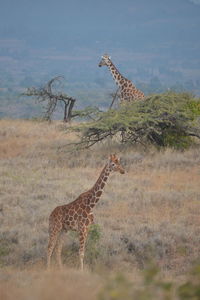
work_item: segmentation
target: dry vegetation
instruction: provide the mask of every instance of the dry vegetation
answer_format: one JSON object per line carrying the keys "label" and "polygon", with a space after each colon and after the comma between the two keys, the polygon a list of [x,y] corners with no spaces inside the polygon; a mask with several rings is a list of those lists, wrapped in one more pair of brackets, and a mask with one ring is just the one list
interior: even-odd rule
{"label": "dry vegetation", "polygon": [[[57,292],[60,299],[95,299],[105,280],[111,273],[122,272],[134,282],[140,281],[140,273],[152,260],[160,269],[163,277],[181,280],[184,274],[188,272],[200,256],[200,191],[199,187],[200,177],[200,156],[198,147],[182,152],[173,151],[169,149],[159,152],[154,149],[149,149],[147,153],[142,149],[131,149],[108,142],[80,153],[76,152],[70,153],[66,152],[64,146],[67,142],[75,139],[75,135],[63,132],[61,124],[28,121],[0,120],[0,220],[1,224],[0,235],[0,299],[58,299]],[[126,175],[113,174],[110,178],[100,201],[95,209],[95,222],[99,224],[100,238],[91,249],[87,249],[86,260],[86,271],[82,275],[78,270],[78,241],[72,233],[66,237],[66,244],[63,254],[66,269],[61,272],[55,270],[50,273],[45,272],[45,261],[48,232],[48,216],[54,207],[74,200],[79,194],[92,186],[104,165],[108,156],[112,152],[118,153],[122,158],[122,163],[127,171]]]}

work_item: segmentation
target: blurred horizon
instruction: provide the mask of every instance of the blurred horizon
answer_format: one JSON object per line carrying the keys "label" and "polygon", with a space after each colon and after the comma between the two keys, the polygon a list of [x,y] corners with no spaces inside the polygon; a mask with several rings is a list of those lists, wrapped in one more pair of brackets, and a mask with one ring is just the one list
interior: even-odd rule
{"label": "blurred horizon", "polygon": [[[105,107],[107,102],[105,98],[108,93],[116,89],[115,83],[106,68],[98,69],[98,63],[102,54],[109,53],[114,63],[123,75],[131,80],[147,94],[171,89],[177,91],[188,91],[200,96],[200,41],[199,37],[200,19],[200,0],[176,0],[172,1],[156,0],[149,1],[145,0],[106,1],[78,0],[69,1],[59,0],[57,2],[49,0],[19,0],[15,2],[11,0],[2,0],[0,14],[0,116],[14,115],[13,108],[7,109],[8,102],[12,101],[15,108],[19,105],[15,116],[31,116],[31,104],[23,100],[27,107],[18,109],[21,105],[15,96],[29,86],[39,86],[58,75],[64,75],[68,94],[80,100],[79,107],[93,104]],[[23,114],[19,114],[21,109],[23,110]]]}

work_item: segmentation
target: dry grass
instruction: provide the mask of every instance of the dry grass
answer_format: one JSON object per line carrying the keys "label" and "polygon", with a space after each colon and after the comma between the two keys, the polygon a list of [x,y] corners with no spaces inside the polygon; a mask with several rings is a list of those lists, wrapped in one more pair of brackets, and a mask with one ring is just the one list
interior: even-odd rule
{"label": "dry grass", "polygon": [[[200,160],[199,149],[191,149],[184,152],[179,152],[168,149],[160,152],[150,148],[147,153],[140,149],[125,149],[110,142],[82,152],[67,153],[63,147],[66,143],[75,139],[74,135],[61,130],[61,124],[55,122],[51,124],[27,121],[7,120],[0,120],[0,220],[1,224],[0,243],[1,286],[3,295],[2,299],[12,299],[11,287],[13,287],[17,299],[51,299],[63,283],[67,283],[60,295],[60,300],[67,294],[67,299],[93,299],[102,282],[98,274],[120,271],[137,276],[138,272],[145,267],[149,260],[153,260],[160,268],[164,275],[169,277],[180,276],[189,270],[193,263],[200,257],[200,191],[199,187],[200,177]],[[73,236],[66,238],[66,245],[63,257],[66,263],[66,269],[71,268],[69,272],[46,274],[44,268],[48,233],[48,216],[54,207],[74,200],[79,194],[92,186],[104,165],[108,156],[112,151],[120,154],[127,173],[125,175],[115,174],[110,178],[100,201],[95,209],[95,220],[101,227],[101,238],[98,245],[100,251],[97,258],[92,261],[94,265],[92,268],[90,258],[86,256],[87,268],[87,284],[82,279],[82,275],[77,270],[78,241]],[[36,293],[27,298],[32,281]],[[52,287],[55,291],[43,291],[46,286]],[[79,288],[85,290],[80,296]],[[77,290],[72,288],[76,282]],[[33,268],[39,263],[40,267]],[[94,273],[90,274],[91,268]]]}
{"label": "dry grass", "polygon": [[95,274],[91,275],[90,273],[86,272],[82,273],[72,269],[67,271],[58,271],[48,272],[37,268],[37,270],[10,270],[5,270],[3,276],[1,273],[0,290],[0,295],[2,300],[10,300],[14,299],[27,300],[27,299],[32,300],[50,300],[59,299],[78,300],[82,300],[95,299],[102,285],[102,280],[100,276]]}

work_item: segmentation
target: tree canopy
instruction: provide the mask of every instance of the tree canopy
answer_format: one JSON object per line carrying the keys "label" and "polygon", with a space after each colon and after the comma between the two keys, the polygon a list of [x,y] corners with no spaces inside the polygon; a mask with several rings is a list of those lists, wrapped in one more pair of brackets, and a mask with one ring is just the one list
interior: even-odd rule
{"label": "tree canopy", "polygon": [[81,123],[72,127],[72,130],[81,133],[80,141],[74,145],[80,148],[88,148],[95,144],[108,138],[116,138],[121,143],[130,144],[141,143],[145,145],[152,144],[162,147],[168,146],[180,149],[189,147],[193,142],[192,137],[200,138],[200,99],[188,93],[181,93],[167,92],[167,93],[151,95],[143,100],[137,101],[123,105],[117,110],[110,109],[106,112],[99,112],[95,120],[88,122]]}

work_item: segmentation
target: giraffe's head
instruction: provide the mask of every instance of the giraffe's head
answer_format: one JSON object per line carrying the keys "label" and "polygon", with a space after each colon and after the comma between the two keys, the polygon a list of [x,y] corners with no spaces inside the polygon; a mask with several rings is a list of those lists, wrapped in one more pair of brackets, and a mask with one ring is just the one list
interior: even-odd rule
{"label": "giraffe's head", "polygon": [[108,55],[106,54],[105,53],[102,57],[101,61],[99,63],[99,67],[104,66],[108,66],[109,62],[110,64],[110,58],[112,58]]}
{"label": "giraffe's head", "polygon": [[125,172],[125,171],[121,165],[120,163],[120,159],[115,155],[117,154],[111,154],[109,158],[109,166],[113,172],[114,171],[120,172],[120,174],[124,174]]}

